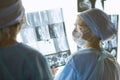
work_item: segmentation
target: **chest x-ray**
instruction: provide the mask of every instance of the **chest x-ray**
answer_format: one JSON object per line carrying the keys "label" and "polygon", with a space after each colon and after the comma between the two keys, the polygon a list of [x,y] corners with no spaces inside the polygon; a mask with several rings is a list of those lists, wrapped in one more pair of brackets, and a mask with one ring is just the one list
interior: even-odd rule
{"label": "chest x-ray", "polygon": [[70,51],[67,39],[66,33],[65,24],[63,16],[62,12],[63,13],[61,8],[58,9],[49,10],[41,11],[40,11],[28,13],[26,13],[26,24],[23,26],[21,31],[20,34],[22,42],[36,49],[42,53],[44,55],[45,55],[48,60],[50,65],[53,66],[53,65],[57,67],[64,65],[65,65],[69,55],[71,54]]}

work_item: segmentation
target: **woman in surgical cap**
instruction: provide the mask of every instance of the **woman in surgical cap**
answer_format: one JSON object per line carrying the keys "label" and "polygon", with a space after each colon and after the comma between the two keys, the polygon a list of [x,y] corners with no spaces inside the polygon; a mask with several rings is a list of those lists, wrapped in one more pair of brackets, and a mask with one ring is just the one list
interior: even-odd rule
{"label": "woman in surgical cap", "polygon": [[0,80],[53,80],[50,69],[45,57],[39,52],[32,48],[22,43],[18,43],[16,39],[16,37],[22,26],[22,25],[25,21],[25,16],[24,18],[25,13],[24,8],[23,8],[21,0],[1,0],[0,3]]}
{"label": "woman in surgical cap", "polygon": [[107,14],[105,13],[101,10],[94,8],[82,12],[78,15],[77,16],[75,24],[75,27],[72,33],[73,39],[77,44],[80,48],[81,47],[83,48],[71,56],[69,60],[62,70],[62,71],[57,74],[54,80],[120,80],[120,67],[118,63],[114,57],[108,52],[103,49],[100,43],[103,41],[109,40],[115,36],[116,32],[113,27],[115,26],[111,23],[111,22]]}

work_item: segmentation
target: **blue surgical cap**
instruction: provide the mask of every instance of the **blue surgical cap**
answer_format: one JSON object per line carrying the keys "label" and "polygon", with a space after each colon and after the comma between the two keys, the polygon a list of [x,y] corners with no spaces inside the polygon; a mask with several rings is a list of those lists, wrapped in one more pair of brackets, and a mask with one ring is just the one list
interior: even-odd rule
{"label": "blue surgical cap", "polygon": [[88,26],[94,34],[95,35],[101,39],[101,41],[104,41],[109,39],[113,37],[116,33],[116,31],[114,27],[115,27],[113,23],[111,22],[110,18],[106,13],[101,10],[94,8],[92,9],[91,9],[81,12],[79,15],[82,19]]}
{"label": "blue surgical cap", "polygon": [[23,8],[21,0],[0,0],[0,28],[5,28],[9,26],[20,22],[22,19],[25,13],[24,6]]}

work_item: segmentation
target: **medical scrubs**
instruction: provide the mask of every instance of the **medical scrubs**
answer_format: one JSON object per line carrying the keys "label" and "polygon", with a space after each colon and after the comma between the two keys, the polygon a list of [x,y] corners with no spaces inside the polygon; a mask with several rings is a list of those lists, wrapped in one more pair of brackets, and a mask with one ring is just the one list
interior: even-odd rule
{"label": "medical scrubs", "polygon": [[71,56],[68,62],[60,73],[57,73],[57,74],[54,79],[55,80],[120,80],[119,75],[120,77],[120,67],[119,65],[113,56],[112,56],[107,52],[103,50],[99,51],[93,48],[88,48],[90,49],[85,49],[81,50],[78,52],[77,52]]}
{"label": "medical scrubs", "polygon": [[0,48],[0,80],[53,80],[52,77],[50,69],[48,66],[48,64],[45,58],[41,53],[34,49],[24,44],[20,43],[18,43],[14,44],[15,45]]}

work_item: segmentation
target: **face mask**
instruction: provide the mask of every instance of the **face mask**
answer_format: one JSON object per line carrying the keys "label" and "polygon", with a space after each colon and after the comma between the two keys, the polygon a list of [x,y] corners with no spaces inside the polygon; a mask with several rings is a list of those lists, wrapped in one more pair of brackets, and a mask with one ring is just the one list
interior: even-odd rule
{"label": "face mask", "polygon": [[79,47],[84,48],[87,42],[86,40],[82,39],[83,34],[81,33],[83,32],[75,32],[75,31],[72,33],[73,39]]}

